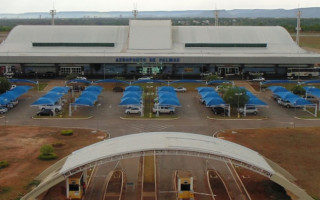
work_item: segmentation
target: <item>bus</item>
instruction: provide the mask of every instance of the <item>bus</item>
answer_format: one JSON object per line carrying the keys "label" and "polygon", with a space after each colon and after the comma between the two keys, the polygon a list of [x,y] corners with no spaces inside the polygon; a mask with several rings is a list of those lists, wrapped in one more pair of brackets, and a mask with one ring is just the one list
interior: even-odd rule
{"label": "bus", "polygon": [[288,68],[287,73],[287,77],[292,77],[290,78],[299,77],[307,77],[311,78],[313,77],[317,77],[319,76],[320,68]]}
{"label": "bus", "polygon": [[180,200],[194,200],[193,180],[193,177],[190,171],[188,171],[178,170],[177,172],[176,170],[176,175],[177,193],[177,199]]}

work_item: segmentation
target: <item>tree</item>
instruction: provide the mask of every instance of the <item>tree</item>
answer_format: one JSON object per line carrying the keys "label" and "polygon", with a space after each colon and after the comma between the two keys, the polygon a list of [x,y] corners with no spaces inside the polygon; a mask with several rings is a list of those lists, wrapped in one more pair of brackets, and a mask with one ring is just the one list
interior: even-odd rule
{"label": "tree", "polygon": [[221,79],[218,75],[214,74],[210,75],[209,75],[205,77],[206,81],[209,81],[207,82],[215,80],[220,80]]}
{"label": "tree", "polygon": [[236,87],[230,87],[226,92],[223,98],[224,99],[226,103],[230,104],[231,108],[233,108],[244,107],[244,106],[248,101],[249,98],[247,94],[246,95],[246,91],[244,88]]}
{"label": "tree", "polygon": [[8,79],[4,77],[0,77],[0,93],[3,93],[9,90],[10,90],[11,84],[8,80]]}
{"label": "tree", "polygon": [[71,80],[76,79],[77,76],[80,76],[78,74],[74,73],[70,74],[69,74],[64,78],[67,80]]}
{"label": "tree", "polygon": [[295,94],[298,95],[302,95],[300,96],[305,95],[306,92],[304,88],[300,85],[297,85],[293,87],[291,91]]}

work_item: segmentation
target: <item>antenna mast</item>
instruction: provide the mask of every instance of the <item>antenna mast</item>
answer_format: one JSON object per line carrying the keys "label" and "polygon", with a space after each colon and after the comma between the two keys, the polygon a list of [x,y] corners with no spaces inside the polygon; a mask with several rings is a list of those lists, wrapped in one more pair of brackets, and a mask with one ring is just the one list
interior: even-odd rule
{"label": "antenna mast", "polygon": [[134,8],[132,12],[132,13],[134,17],[134,19],[136,19],[138,14],[137,5],[137,3],[134,3]]}
{"label": "antenna mast", "polygon": [[215,26],[219,26],[219,14],[216,6],[215,8],[215,12],[214,10],[215,18]]}
{"label": "antenna mast", "polygon": [[301,27],[300,21],[301,17],[301,13],[300,9],[298,9],[297,16],[297,20],[296,35],[296,42],[298,46],[299,44],[300,35]]}
{"label": "antenna mast", "polygon": [[50,10],[51,20],[51,25],[55,25],[54,21],[54,17],[56,14],[56,10],[52,9],[54,10]]}

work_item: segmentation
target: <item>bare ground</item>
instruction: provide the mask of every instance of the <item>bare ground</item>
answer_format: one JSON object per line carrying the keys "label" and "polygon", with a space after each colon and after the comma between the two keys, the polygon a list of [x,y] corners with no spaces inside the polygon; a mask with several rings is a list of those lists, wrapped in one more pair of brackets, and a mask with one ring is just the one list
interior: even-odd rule
{"label": "bare ground", "polygon": [[[0,188],[8,188],[8,191],[0,193],[0,200],[6,200],[15,199],[31,190],[32,186],[31,181],[42,172],[46,168],[72,152],[83,147],[99,141],[104,138],[105,134],[101,133],[92,134],[90,130],[74,129],[74,136],[62,136],[60,133],[62,129],[57,128],[37,127],[26,127],[8,126],[6,127],[1,127],[0,132],[0,151],[1,153],[0,160],[7,160],[9,163],[9,167],[0,170]],[[55,147],[55,153],[60,157],[56,160],[50,161],[42,161],[37,158],[40,153],[40,147],[45,144],[58,144],[59,147]]]}
{"label": "bare ground", "polygon": [[252,149],[256,151],[275,162],[291,173],[297,179],[296,183],[314,197],[320,197],[320,175],[319,171],[320,161],[320,149],[319,145],[320,137],[320,127],[314,127],[312,128],[297,128],[269,129],[253,129],[226,131],[219,134],[219,137],[222,137],[227,140],[234,142]]}

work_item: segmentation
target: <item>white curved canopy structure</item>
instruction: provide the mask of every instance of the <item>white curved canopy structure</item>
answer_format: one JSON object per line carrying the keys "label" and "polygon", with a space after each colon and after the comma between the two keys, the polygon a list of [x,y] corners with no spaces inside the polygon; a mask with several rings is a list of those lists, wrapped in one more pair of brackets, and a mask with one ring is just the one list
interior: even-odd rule
{"label": "white curved canopy structure", "polygon": [[37,178],[43,181],[40,185],[21,199],[34,199],[40,194],[69,176],[78,172],[94,166],[113,161],[150,154],[163,155],[184,155],[202,157],[208,159],[212,159],[225,161],[229,161],[236,165],[240,165],[265,176],[289,190],[300,199],[307,200],[313,200],[307,193],[292,182],[294,179],[291,175],[279,166],[252,150],[234,143],[220,139],[196,134],[172,132],[150,132],[146,133],[134,134],[115,138],[103,141],[86,147],[74,152],[67,157],[45,171]]}

